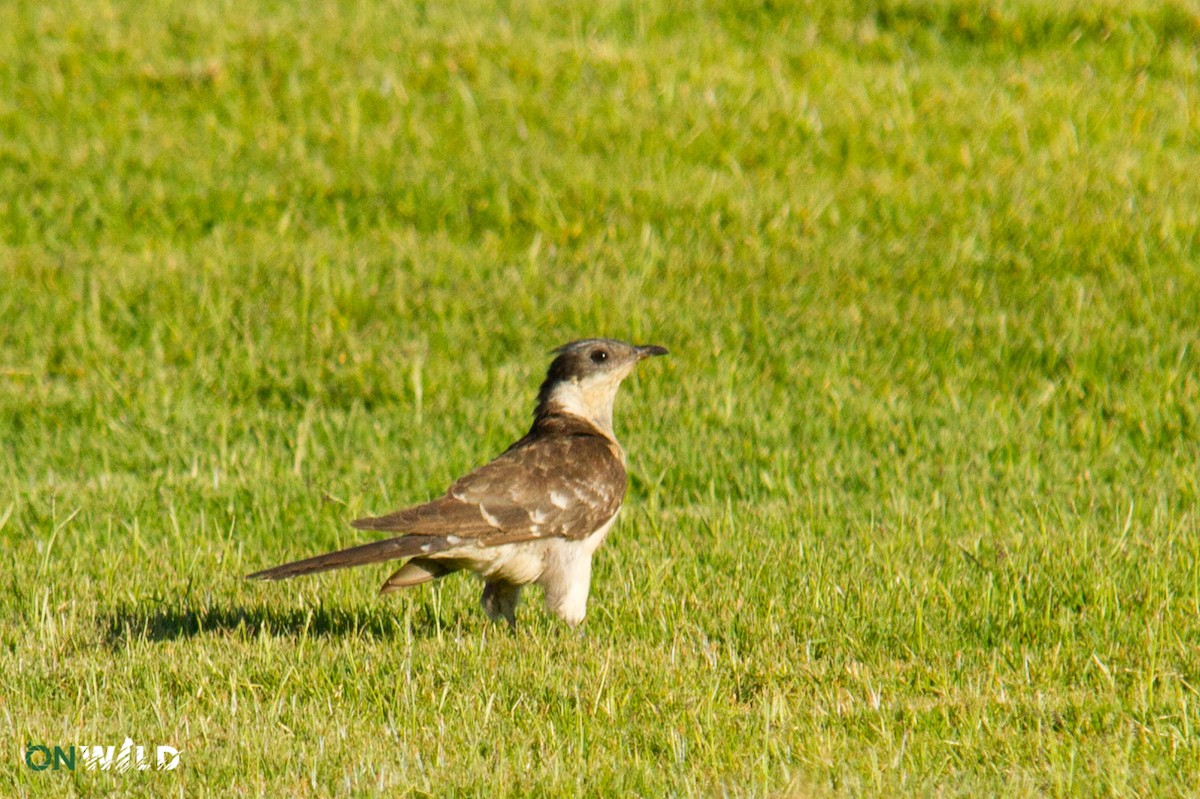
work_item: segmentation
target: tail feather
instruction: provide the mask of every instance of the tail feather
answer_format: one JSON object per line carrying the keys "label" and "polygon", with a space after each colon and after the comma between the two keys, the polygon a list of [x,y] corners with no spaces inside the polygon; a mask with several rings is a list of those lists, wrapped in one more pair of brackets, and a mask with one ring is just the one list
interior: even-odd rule
{"label": "tail feather", "polygon": [[364,517],[350,521],[350,525],[356,529],[363,530],[385,531],[390,530],[396,530],[395,523],[399,513],[376,517]]}
{"label": "tail feather", "polygon": [[421,584],[441,577],[454,572],[458,570],[458,565],[453,563],[448,564],[425,558],[413,558],[393,574],[389,578],[380,589],[380,594],[387,594],[404,588]]}
{"label": "tail feather", "polygon": [[248,575],[246,579],[265,580],[280,580],[307,574],[378,562],[432,554],[446,550],[449,546],[443,538],[431,536],[405,536],[357,546],[289,563]]}

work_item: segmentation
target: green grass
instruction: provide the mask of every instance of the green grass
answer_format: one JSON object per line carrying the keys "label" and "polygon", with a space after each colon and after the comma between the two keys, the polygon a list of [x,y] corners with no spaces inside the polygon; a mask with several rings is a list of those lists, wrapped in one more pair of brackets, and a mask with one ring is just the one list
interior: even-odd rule
{"label": "green grass", "polygon": [[[153,2],[0,3],[0,795],[238,795],[1194,795],[1200,779],[1200,8],[1193,2],[977,2],[966,0],[746,3],[597,2],[582,10],[534,2]],[[566,631],[529,595],[515,637],[486,622],[466,577],[380,599],[384,566],[267,586],[242,581],[243,573],[366,538],[346,520],[430,497],[523,432],[551,346],[591,334],[669,345],[622,390],[616,427],[630,455],[631,489],[621,521],[599,556],[584,636]],[[183,749],[181,769],[169,773],[33,772],[22,764],[24,744],[119,743],[124,736]]]}

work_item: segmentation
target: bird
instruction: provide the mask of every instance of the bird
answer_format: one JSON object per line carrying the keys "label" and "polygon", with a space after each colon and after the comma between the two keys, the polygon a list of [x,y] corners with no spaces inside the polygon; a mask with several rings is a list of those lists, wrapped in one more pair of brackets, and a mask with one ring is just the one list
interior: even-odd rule
{"label": "bird", "polygon": [[532,583],[542,587],[546,608],[572,628],[584,621],[589,596],[593,555],[611,530],[623,502],[627,485],[626,456],[613,431],[613,406],[620,384],[642,360],[669,353],[662,345],[636,345],[609,338],[587,338],[558,346],[540,387],[530,430],[493,460],[457,480],[437,499],[380,516],[363,517],[350,523],[356,529],[397,534],[388,538],[278,566],[248,575],[249,580],[276,580],[377,562],[407,559],[383,584],[379,593],[386,594],[467,569],[483,579],[482,608],[493,622],[503,620],[514,630],[521,589]]}

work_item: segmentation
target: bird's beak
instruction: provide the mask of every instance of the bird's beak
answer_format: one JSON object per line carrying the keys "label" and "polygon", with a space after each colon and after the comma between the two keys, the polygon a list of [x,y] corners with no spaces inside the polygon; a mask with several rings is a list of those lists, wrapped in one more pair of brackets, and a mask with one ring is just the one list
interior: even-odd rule
{"label": "bird's beak", "polygon": [[639,360],[654,356],[659,356],[668,354],[667,348],[657,345],[642,345],[636,347]]}

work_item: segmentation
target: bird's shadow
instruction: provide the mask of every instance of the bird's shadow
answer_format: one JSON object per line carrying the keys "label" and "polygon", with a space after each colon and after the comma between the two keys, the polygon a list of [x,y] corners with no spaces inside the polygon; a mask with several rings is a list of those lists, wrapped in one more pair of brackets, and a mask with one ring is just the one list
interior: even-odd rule
{"label": "bird's shadow", "polygon": [[140,602],[125,604],[100,617],[100,626],[106,642],[114,648],[123,648],[130,640],[162,642],[208,635],[229,636],[245,639],[263,636],[301,638],[359,638],[369,640],[385,640],[436,637],[449,631],[451,626],[437,616],[429,606],[417,607],[406,613],[383,607],[373,608],[329,606],[322,604],[299,607],[283,607],[262,605],[246,606],[231,604],[199,605]]}

